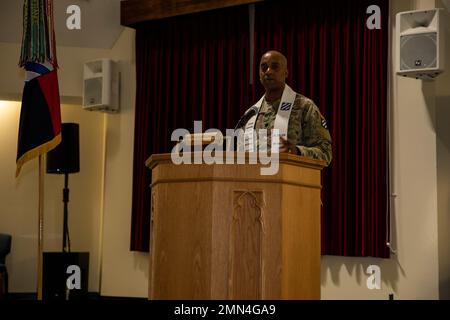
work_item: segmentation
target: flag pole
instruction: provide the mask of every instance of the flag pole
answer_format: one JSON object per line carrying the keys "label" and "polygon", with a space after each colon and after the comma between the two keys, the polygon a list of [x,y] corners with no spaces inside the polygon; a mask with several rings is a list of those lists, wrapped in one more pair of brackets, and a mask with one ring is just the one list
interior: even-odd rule
{"label": "flag pole", "polygon": [[[57,66],[53,11],[53,0],[23,0],[23,28],[21,52],[19,66],[24,68],[27,74],[22,97],[22,103],[20,116],[16,164],[16,176],[17,178],[24,163],[39,156],[38,209],[37,295],[38,300],[43,300],[43,259],[44,215],[44,171],[43,154],[55,148],[61,141],[61,121],[59,89],[57,75]],[[39,125],[35,122],[39,119]]]}
{"label": "flag pole", "polygon": [[43,239],[44,223],[43,219],[44,203],[44,177],[43,156],[39,154],[39,199],[38,212],[39,218],[38,225],[39,223],[38,232],[38,271],[37,278],[38,276],[37,283],[37,296],[38,300],[42,300],[42,278],[43,264],[42,260],[43,254]]}

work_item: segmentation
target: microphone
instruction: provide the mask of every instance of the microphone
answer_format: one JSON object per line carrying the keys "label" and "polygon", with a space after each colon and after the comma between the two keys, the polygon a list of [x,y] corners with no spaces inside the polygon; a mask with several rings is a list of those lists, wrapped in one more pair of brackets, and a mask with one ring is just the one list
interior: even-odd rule
{"label": "microphone", "polygon": [[240,119],[237,124],[233,131],[235,131],[240,128],[244,126],[251,117],[257,114],[258,114],[259,108],[255,105],[248,109]]}

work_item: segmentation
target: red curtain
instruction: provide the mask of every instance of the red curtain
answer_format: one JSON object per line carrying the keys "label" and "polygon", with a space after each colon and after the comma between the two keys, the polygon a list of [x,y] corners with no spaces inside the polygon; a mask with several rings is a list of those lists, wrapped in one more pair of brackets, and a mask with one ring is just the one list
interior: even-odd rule
{"label": "red curtain", "polygon": [[137,88],[135,127],[131,250],[148,251],[149,243],[150,184],[151,180],[150,171],[144,164],[147,158],[154,153],[168,153],[172,150],[171,134],[174,129],[183,127],[193,133],[194,120],[203,120],[203,129],[217,128],[224,132],[228,128],[233,128],[243,109],[251,103],[249,79],[249,41],[248,6],[242,6],[210,12],[183,16],[145,24],[137,27],[136,42]]}
{"label": "red curtain", "polygon": [[[386,245],[389,219],[388,202],[387,93],[388,17],[388,0],[349,0],[331,1],[324,0],[306,2],[288,1],[261,3],[256,6],[255,39],[255,67],[259,62],[259,57],[270,48],[283,52],[287,56],[290,73],[288,81],[292,88],[314,100],[327,120],[333,143],[333,160],[331,166],[324,170],[323,180],[322,241],[322,254],[331,255],[389,257],[389,250]],[[370,15],[365,12],[370,5],[378,5],[381,10],[381,30],[366,28],[366,22]],[[260,85],[257,90],[261,93]]]}
{"label": "red curtain", "polygon": [[[259,82],[258,67],[260,56],[269,49],[279,50],[287,56],[290,75],[287,83],[296,91],[313,99],[326,117],[333,141],[333,163],[323,174],[322,253],[330,255],[388,257],[389,251],[386,245],[389,217],[388,202],[387,83],[388,25],[388,0],[347,0],[333,1],[324,0],[315,2],[283,1],[269,1],[256,4],[254,54],[252,63],[249,57],[248,10],[246,6],[180,17],[138,26],[136,40],[137,88],[131,250],[148,251],[150,199],[150,172],[143,164],[152,153],[169,152],[171,148],[170,135],[173,129],[180,127],[193,131],[193,120],[203,120],[204,128],[233,128],[243,111],[264,92]],[[366,8],[371,5],[377,5],[381,8],[382,30],[371,30],[366,27]],[[249,85],[248,73],[250,62],[254,65],[253,86]]]}

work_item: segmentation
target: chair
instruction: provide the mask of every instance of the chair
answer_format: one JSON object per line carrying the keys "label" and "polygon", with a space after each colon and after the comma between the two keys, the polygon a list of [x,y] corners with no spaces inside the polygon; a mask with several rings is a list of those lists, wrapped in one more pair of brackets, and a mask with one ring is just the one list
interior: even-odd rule
{"label": "chair", "polygon": [[10,253],[11,247],[11,235],[3,234],[0,233],[0,281],[1,279],[0,288],[0,299],[4,297],[8,292],[8,274],[5,262],[6,258],[6,256]]}

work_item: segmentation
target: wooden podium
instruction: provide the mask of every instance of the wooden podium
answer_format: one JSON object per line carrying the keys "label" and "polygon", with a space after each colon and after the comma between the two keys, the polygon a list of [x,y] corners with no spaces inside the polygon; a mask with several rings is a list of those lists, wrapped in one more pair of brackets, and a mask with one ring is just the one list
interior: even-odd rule
{"label": "wooden podium", "polygon": [[203,164],[174,165],[169,154],[154,154],[147,160],[146,165],[152,169],[149,299],[204,299],[320,299],[320,260],[321,254],[320,237],[321,169],[325,166],[324,162],[288,154],[280,154],[278,174],[271,176],[262,176],[260,172],[261,164]]}

